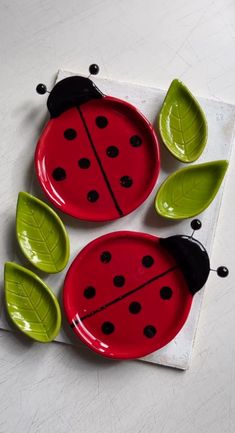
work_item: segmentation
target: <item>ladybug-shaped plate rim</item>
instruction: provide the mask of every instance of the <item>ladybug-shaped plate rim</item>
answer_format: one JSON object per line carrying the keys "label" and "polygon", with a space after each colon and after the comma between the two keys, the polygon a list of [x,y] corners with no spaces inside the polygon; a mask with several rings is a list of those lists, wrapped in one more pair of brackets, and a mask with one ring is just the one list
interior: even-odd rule
{"label": "ladybug-shaped plate rim", "polygon": [[[53,205],[61,211],[66,214],[82,221],[101,222],[106,222],[118,219],[121,216],[113,217],[105,217],[107,218],[100,217],[93,213],[87,218],[82,217],[78,207],[65,202],[61,205],[55,195],[51,193],[49,188],[50,184],[49,180],[45,181],[42,173],[42,169],[45,165],[44,161],[42,161],[40,156],[41,150],[41,137],[40,137],[36,146],[34,158],[34,163],[37,177],[44,193]],[[152,191],[158,178],[160,169],[160,159],[159,142],[155,131],[152,125],[139,109],[138,109],[133,105],[128,102],[112,96],[104,96],[103,99],[107,100],[115,105],[119,105],[137,113],[145,125],[151,132],[154,145],[152,146],[153,156],[156,162],[156,167],[147,188],[144,188],[138,200],[133,208],[122,216],[123,217],[133,212],[144,203]],[[48,126],[48,122],[40,135],[42,136]]]}
{"label": "ladybug-shaped plate rim", "polygon": [[[77,262],[81,260],[87,253],[91,249],[97,244],[98,244],[104,240],[111,239],[115,239],[123,237],[128,237],[136,239],[159,240],[160,238],[154,235],[142,232],[134,231],[127,231],[123,230],[121,231],[114,231],[110,233],[102,235],[97,238],[93,240],[83,248],[81,250],[74,259],[69,268],[66,275],[64,282],[62,298],[65,315],[69,324],[71,325],[71,318],[69,314],[69,295],[67,292],[69,289],[70,281],[70,272],[73,268],[77,266]],[[90,349],[100,355],[107,358],[118,359],[133,359],[142,358],[151,354],[156,351],[150,351],[146,352],[146,350],[134,352],[130,354],[117,353],[113,353],[113,350],[106,350],[105,354],[102,349],[102,347],[100,351],[96,346],[88,343],[88,340],[84,338],[82,334],[79,332],[79,328],[74,325],[75,335]],[[174,339],[181,330],[185,323],[188,317],[191,307],[193,296],[189,292],[189,295],[186,307],[183,311],[181,318],[174,330],[162,343],[160,348],[155,350],[160,350]]]}

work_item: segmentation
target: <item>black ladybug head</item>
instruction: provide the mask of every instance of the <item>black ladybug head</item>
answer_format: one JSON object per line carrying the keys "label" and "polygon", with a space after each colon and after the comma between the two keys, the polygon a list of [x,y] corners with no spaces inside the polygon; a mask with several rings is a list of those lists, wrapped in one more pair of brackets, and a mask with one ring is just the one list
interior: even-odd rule
{"label": "black ladybug head", "polygon": [[[190,291],[193,295],[203,287],[207,280],[210,272],[210,262],[208,254],[204,246],[197,240],[191,236],[179,235],[168,237],[160,240],[162,246],[163,246],[172,254],[183,273],[187,282]],[[217,275],[223,277],[228,275],[228,269],[221,265],[217,270]],[[193,231],[201,228],[201,222],[198,220],[193,220],[191,224]]]}
{"label": "black ladybug head", "polygon": [[103,95],[100,91],[90,79],[85,77],[77,76],[73,76],[64,79],[58,82],[51,91],[47,101],[47,106],[49,111],[52,118],[59,116],[63,112],[68,109],[74,106],[78,106],[92,99],[97,99],[102,97]]}
{"label": "black ladybug head", "polygon": [[202,288],[206,282],[210,272],[210,261],[207,252],[202,244],[197,240],[191,237],[182,235],[176,235],[160,240],[161,244],[172,254],[183,273],[188,284],[189,289],[192,294],[194,294]]}

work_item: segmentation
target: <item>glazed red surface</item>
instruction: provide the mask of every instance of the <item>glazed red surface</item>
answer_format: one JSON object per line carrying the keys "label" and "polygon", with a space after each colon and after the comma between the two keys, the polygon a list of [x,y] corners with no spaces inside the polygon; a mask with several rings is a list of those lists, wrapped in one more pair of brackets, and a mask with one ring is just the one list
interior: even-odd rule
{"label": "glazed red surface", "polygon": [[[131,105],[118,99],[106,96],[100,99],[90,101],[81,105],[79,109],[75,107],[68,109],[58,117],[50,120],[43,132],[37,145],[35,156],[35,163],[36,171],[40,184],[50,200],[62,211],[80,219],[99,221],[112,220],[121,216],[116,206],[120,208],[122,214],[126,215],[135,209],[147,198],[155,184],[159,171],[159,152],[157,138],[151,125],[140,112]],[[57,182],[51,174],[56,167],[62,167],[66,172],[66,179]],[[98,128],[95,121],[97,116],[105,116],[108,120],[108,125],[102,129]],[[77,133],[76,139],[71,140],[64,139],[64,131],[69,128],[74,129]],[[124,176],[129,176],[133,181],[132,187],[127,188],[121,186],[119,179]],[[114,146],[118,148],[119,152],[118,156],[114,158],[107,156],[106,151],[109,146]],[[96,190],[99,194],[99,199],[93,203],[88,201],[87,193],[92,190]],[[142,140],[141,146],[133,147],[129,140],[132,135],[138,135]],[[78,159],[87,158],[91,163],[89,169],[81,169],[78,164]],[[103,168],[102,171],[91,144],[91,139]],[[103,171],[106,177],[114,196],[112,196],[105,180]]]}
{"label": "glazed red surface", "polygon": [[[74,260],[67,274],[64,285],[63,298],[65,312],[68,321],[79,338],[92,349],[104,356],[115,358],[135,358],[144,356],[162,347],[172,340],[183,326],[190,310],[192,298],[181,270],[177,267],[173,270],[169,270],[176,265],[174,259],[166,250],[162,248],[157,237],[146,234],[134,232],[114,232],[94,240],[83,249]],[[142,285],[140,289],[107,307],[102,309],[89,317],[82,319],[103,306]],[[165,286],[172,288],[172,297],[168,300],[160,298],[160,290]],[[150,339],[145,336],[143,330],[149,324],[156,328],[156,335]],[[107,321],[112,323],[115,328],[111,334],[105,335],[102,331],[102,324]],[[129,307],[131,302],[139,302],[142,308],[138,314],[130,314]],[[114,287],[113,278],[118,275],[125,276],[125,283],[123,287]],[[95,287],[96,295],[91,299],[85,299],[84,290],[89,286]],[[155,260],[150,268],[143,267],[142,260],[145,255],[149,255]],[[109,251],[112,257],[109,263],[102,263],[100,258],[103,251]],[[165,275],[153,281],[148,281],[165,272]]]}

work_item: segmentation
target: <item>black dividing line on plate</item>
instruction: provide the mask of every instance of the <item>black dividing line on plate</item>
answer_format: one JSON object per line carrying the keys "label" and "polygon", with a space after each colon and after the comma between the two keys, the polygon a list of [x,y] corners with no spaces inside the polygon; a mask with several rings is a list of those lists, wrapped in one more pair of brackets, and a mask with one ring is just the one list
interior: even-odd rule
{"label": "black dividing line on plate", "polygon": [[71,328],[73,328],[81,321],[83,321],[88,318],[102,311],[112,305],[120,301],[138,291],[142,289],[153,282],[163,277],[167,274],[175,270],[175,269],[179,266],[175,265],[170,268],[162,273],[155,276],[143,283],[139,286],[125,293],[109,302],[98,308],[92,311],[79,319],[80,320],[74,318],[73,323],[70,324]]}
{"label": "black dividing line on plate", "polygon": [[97,152],[91,136],[89,130],[87,126],[86,121],[81,110],[79,106],[77,106],[80,116],[86,131],[88,138],[94,154],[99,166],[101,171],[107,187],[114,203],[115,207],[118,212],[120,216],[123,216],[123,212],[120,207],[118,203],[114,193],[111,186],[108,178],[104,169],[100,158]]}

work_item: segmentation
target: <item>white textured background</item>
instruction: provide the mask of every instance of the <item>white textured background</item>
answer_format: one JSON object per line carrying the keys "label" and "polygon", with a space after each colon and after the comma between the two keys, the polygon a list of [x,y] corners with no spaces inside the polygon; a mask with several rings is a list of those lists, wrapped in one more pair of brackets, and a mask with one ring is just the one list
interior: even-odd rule
{"label": "white textured background", "polygon": [[[34,94],[34,86],[41,81],[50,86],[59,67],[86,72],[90,63],[96,61],[101,65],[101,76],[166,88],[174,77],[181,78],[196,94],[235,103],[235,2],[224,0],[144,0],[81,1],[23,0],[13,1],[0,0],[0,79],[1,182],[4,186],[0,208],[1,230],[0,256],[3,263],[12,252],[12,225],[15,211],[16,195],[12,202],[12,196],[18,188],[22,189],[31,169],[32,155],[25,154],[24,148],[32,142],[32,150],[45,116],[41,97]],[[235,157],[229,173],[211,262],[215,268],[225,262],[230,269],[230,278],[223,282],[214,275],[210,275],[210,291],[206,291],[190,370],[185,373],[140,362],[112,362],[101,359],[86,351],[55,343],[48,345],[31,344],[11,333],[0,331],[0,433],[78,433],[153,433],[233,433],[235,429],[235,278],[234,178]],[[11,152],[17,141],[19,150],[14,176],[8,171],[9,162],[16,158]]]}

